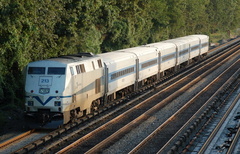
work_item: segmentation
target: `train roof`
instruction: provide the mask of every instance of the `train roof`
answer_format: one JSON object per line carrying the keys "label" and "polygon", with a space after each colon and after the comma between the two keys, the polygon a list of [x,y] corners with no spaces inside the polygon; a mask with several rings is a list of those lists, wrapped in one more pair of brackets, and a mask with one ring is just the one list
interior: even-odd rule
{"label": "train roof", "polygon": [[162,41],[163,42],[173,43],[177,45],[184,45],[182,44],[193,42],[191,41],[202,39],[200,40],[207,39],[209,38],[207,37],[209,36],[200,34],[198,35],[191,35],[177,38],[168,40]]}
{"label": "train roof", "polygon": [[192,36],[197,37],[202,40],[206,40],[204,41],[209,40],[209,36],[207,35],[197,34],[199,35],[189,35]]}
{"label": "train roof", "polygon": [[143,45],[143,46],[136,47],[125,49],[119,50],[119,51],[127,53],[133,53],[137,55],[137,56],[149,54],[155,52],[157,52],[157,48],[156,47]]}
{"label": "train roof", "polygon": [[145,46],[154,47],[155,47],[159,49],[160,50],[168,49],[171,48],[175,48],[176,47],[173,43],[167,42],[157,42],[155,43],[148,44]]}
{"label": "train roof", "polygon": [[86,61],[90,59],[99,59],[99,56],[95,55],[94,55],[91,53],[78,53],[80,54],[69,55],[65,55],[57,57],[54,57],[44,60],[37,61],[29,63],[29,64],[33,65],[35,63],[39,63],[37,64],[44,63],[53,63],[57,65],[58,64],[63,64],[67,65],[67,64],[79,62],[84,61]]}
{"label": "train roof", "polygon": [[170,39],[172,40],[161,41],[164,43],[171,43],[175,44],[179,46],[179,45],[183,45],[187,43],[189,43],[189,41],[182,39]]}
{"label": "train roof", "polygon": [[67,65],[67,64],[80,62],[87,61],[91,59],[93,60],[96,59],[102,58],[104,62],[115,62],[128,59],[137,59],[136,55],[141,55],[152,52],[156,51],[156,49],[161,50],[172,48],[177,46],[174,45],[182,45],[190,42],[188,41],[190,40],[199,39],[204,40],[208,40],[210,36],[199,34],[195,35],[191,35],[174,39],[158,42],[136,47],[124,49],[119,50],[101,54],[95,55],[91,53],[81,53],[69,55],[65,55],[51,58],[44,60],[28,63],[31,65],[35,65],[36,63],[40,64],[41,63],[53,63],[57,65],[58,64],[63,64]]}
{"label": "train roof", "polygon": [[109,63],[111,63],[125,60],[132,59],[136,59],[136,56],[134,54],[130,53],[121,52],[120,50],[111,52],[101,54],[97,55],[102,58],[104,62]]}

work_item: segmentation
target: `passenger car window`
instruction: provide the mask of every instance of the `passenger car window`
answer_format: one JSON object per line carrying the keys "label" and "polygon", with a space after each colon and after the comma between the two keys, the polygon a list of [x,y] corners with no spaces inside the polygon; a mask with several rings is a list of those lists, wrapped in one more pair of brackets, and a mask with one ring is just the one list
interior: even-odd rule
{"label": "passenger car window", "polygon": [[28,74],[45,74],[45,67],[29,67],[28,70]]}
{"label": "passenger car window", "polygon": [[63,67],[49,67],[48,70],[48,74],[51,75],[65,75],[65,68]]}

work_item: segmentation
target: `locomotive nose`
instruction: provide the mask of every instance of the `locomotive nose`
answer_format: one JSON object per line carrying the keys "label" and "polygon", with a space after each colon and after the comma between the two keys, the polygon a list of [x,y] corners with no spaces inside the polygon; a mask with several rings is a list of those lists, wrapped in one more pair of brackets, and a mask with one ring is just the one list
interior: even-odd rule
{"label": "locomotive nose", "polygon": [[45,106],[49,101],[48,102],[49,97],[47,96],[41,95],[38,95],[34,96],[29,96],[28,102],[28,106]]}

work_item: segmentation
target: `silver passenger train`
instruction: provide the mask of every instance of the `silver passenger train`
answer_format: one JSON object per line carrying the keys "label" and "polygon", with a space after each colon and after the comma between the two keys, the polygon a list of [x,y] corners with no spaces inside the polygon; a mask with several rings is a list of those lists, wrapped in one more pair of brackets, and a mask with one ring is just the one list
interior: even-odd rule
{"label": "silver passenger train", "polygon": [[117,98],[122,97],[131,92],[136,91],[143,86],[158,80],[169,72],[173,72],[184,66],[205,56],[209,48],[209,37],[206,35],[192,35],[183,37],[145,45],[96,55],[89,53],[81,53],[73,55],[62,56],[29,63],[26,69],[26,82],[25,86],[26,96],[26,110],[25,114],[26,120],[30,127],[35,128],[55,128],[74,120],[76,117],[80,117],[95,111],[101,106]]}

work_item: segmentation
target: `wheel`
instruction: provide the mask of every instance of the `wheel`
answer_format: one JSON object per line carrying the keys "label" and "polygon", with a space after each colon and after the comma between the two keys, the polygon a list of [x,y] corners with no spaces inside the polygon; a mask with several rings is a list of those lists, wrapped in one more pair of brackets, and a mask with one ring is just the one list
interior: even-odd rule
{"label": "wheel", "polygon": [[99,103],[97,101],[93,101],[91,107],[91,112],[95,112],[96,111],[99,109]]}

